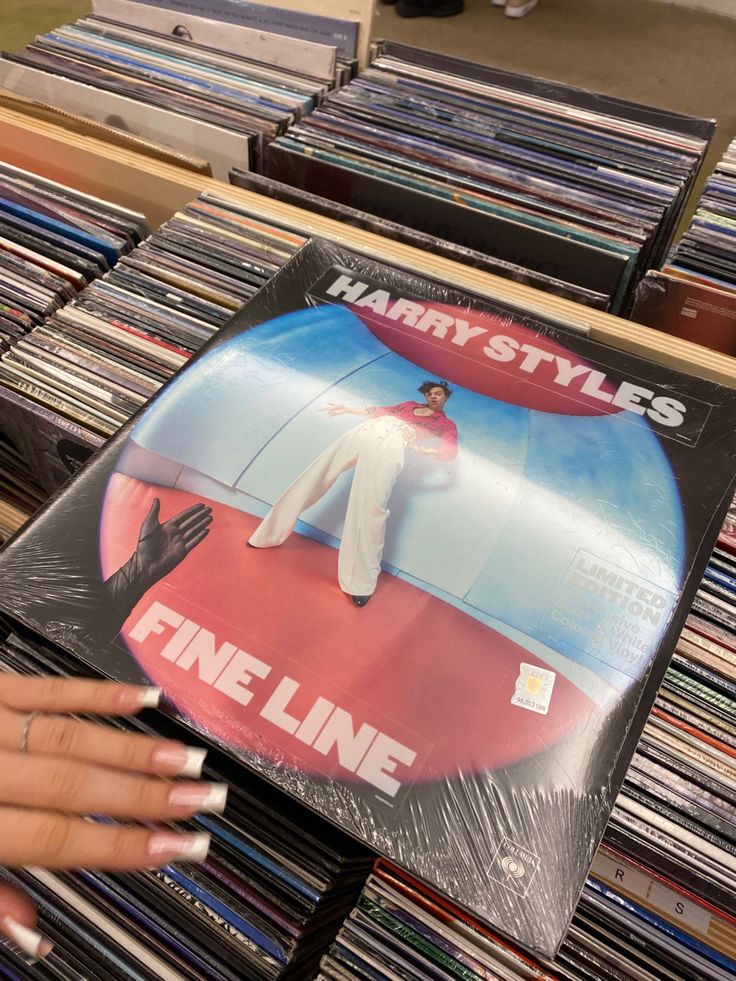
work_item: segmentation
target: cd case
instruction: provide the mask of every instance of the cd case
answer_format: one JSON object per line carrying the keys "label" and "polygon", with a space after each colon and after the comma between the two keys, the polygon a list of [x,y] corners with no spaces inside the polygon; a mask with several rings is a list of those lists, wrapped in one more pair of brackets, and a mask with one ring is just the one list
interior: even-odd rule
{"label": "cd case", "polygon": [[559,946],[734,491],[736,392],[591,340],[578,330],[313,240],[301,249],[8,545],[0,557],[1,608],[116,679],[149,680],[163,687],[174,713],[236,754],[257,772],[525,946],[549,957]]}

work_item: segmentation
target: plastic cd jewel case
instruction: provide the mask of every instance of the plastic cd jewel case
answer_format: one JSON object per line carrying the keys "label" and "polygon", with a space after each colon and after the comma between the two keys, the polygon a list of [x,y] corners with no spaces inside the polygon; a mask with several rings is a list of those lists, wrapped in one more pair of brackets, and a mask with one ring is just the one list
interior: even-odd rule
{"label": "plastic cd jewel case", "polygon": [[9,544],[0,557],[0,602],[5,611],[114,678],[162,685],[174,713],[231,750],[260,774],[531,950],[552,956],[563,938],[626,770],[731,499],[736,468],[736,392],[591,340],[579,332],[314,240],[303,248]]}

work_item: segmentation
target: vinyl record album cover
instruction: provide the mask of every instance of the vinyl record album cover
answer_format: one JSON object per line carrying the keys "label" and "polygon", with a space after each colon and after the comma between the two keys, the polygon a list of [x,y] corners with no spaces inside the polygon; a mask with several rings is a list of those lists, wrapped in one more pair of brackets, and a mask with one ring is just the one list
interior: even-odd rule
{"label": "vinyl record album cover", "polygon": [[0,556],[0,602],[6,611],[114,677],[160,684],[176,714],[236,753],[262,775],[523,945],[550,956],[560,943],[734,490],[736,392],[598,343],[567,327],[313,240],[90,462]]}
{"label": "vinyl record album cover", "polygon": [[732,292],[715,288],[704,281],[700,283],[652,269],[639,284],[631,317],[635,322],[642,323],[675,336],[733,356],[736,352],[736,295]]}

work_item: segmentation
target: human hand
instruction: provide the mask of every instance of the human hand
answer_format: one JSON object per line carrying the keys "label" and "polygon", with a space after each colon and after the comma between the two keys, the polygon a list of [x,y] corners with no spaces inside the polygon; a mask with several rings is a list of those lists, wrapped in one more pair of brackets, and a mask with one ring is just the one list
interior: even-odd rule
{"label": "human hand", "polygon": [[101,597],[105,606],[104,618],[107,628],[117,633],[143,595],[157,582],[180,564],[207,536],[212,519],[212,509],[201,503],[190,506],[162,523],[159,522],[160,502],[156,497],[140,527],[137,545],[130,559],[105,581]]}
{"label": "human hand", "polygon": [[[160,692],[153,688],[62,678],[28,678],[0,672],[0,865],[68,869],[81,868],[128,871],[161,866],[177,860],[203,861],[209,848],[209,835],[180,833],[172,830],[90,822],[83,815],[104,815],[126,821],[169,822],[186,819],[201,811],[222,813],[227,798],[227,785],[188,781],[173,782],[171,777],[200,777],[205,751],[178,742],[125,733],[69,717],[71,713],[123,716],[157,704]],[[21,891],[0,883],[0,931],[32,957],[44,957],[52,947],[36,930],[37,916],[31,900]]]}
{"label": "human hand", "polygon": [[321,410],[327,412],[329,416],[333,416],[347,413],[351,410],[346,405],[330,402]]}
{"label": "human hand", "polygon": [[136,562],[148,581],[156,582],[174,569],[209,533],[208,527],[212,521],[212,509],[201,503],[195,504],[162,523],[159,522],[160,504],[159,498],[155,498],[141,526],[136,552]]}

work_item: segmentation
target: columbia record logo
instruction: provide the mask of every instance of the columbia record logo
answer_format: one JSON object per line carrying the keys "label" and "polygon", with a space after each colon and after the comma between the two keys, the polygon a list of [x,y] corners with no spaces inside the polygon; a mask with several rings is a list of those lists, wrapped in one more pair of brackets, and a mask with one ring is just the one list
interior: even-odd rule
{"label": "columbia record logo", "polygon": [[525,896],[530,885],[540,865],[540,858],[524,846],[504,836],[492,862],[490,872],[491,876],[509,890],[520,896]]}
{"label": "columbia record logo", "polygon": [[506,855],[501,861],[502,868],[506,876],[513,879],[521,879],[525,874],[526,870],[522,863]]}

